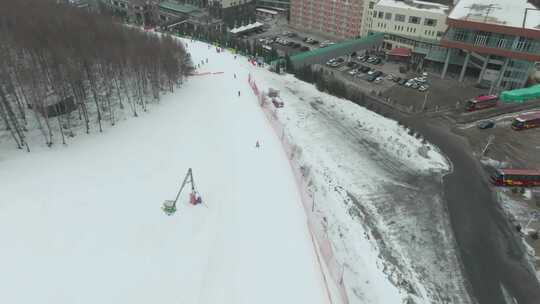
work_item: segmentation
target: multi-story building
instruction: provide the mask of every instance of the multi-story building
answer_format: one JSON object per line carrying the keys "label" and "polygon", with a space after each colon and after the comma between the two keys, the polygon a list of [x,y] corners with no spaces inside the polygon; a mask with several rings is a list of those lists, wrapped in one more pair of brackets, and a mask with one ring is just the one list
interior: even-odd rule
{"label": "multi-story building", "polygon": [[289,10],[291,0],[257,0],[256,4],[259,7],[265,8],[276,9],[280,11],[288,12]]}
{"label": "multi-story building", "polygon": [[359,37],[361,29],[361,23],[363,12],[363,6],[364,0],[332,1],[324,0],[290,0],[290,25],[294,28],[302,29],[304,31],[316,33],[324,36],[333,37],[336,39],[343,39]]}
{"label": "multi-story building", "polygon": [[233,28],[239,26],[255,22],[256,18],[255,13],[255,0],[200,0],[208,3],[208,7],[212,16],[216,17],[222,20],[229,28]]}
{"label": "multi-story building", "polygon": [[414,0],[398,1],[400,0],[369,0],[365,7],[362,30],[362,36],[369,35],[370,33],[379,32],[385,33],[385,41],[382,46],[386,49],[390,49],[398,47],[404,47],[414,50],[414,48],[425,43],[437,44],[446,30],[446,18],[449,11],[449,7],[445,5]]}
{"label": "multi-story building", "polygon": [[540,61],[540,10],[526,0],[460,0],[455,6],[449,15],[447,21],[448,29],[442,38],[441,45],[447,48],[445,62],[441,77],[445,77],[452,56],[460,54],[464,57],[460,73],[459,80],[462,81],[465,74],[468,70],[478,70],[478,83],[491,87],[490,91],[498,91],[506,89],[521,88],[526,84],[528,78],[534,69],[534,63]]}
{"label": "multi-story building", "polygon": [[145,24],[153,23],[160,24],[174,19],[191,17],[193,22],[197,19],[199,20],[195,22],[207,22],[201,19],[214,23],[214,19],[220,19],[226,26],[230,28],[255,21],[255,0],[100,0],[105,4],[115,13],[130,22]]}
{"label": "multi-story building", "polygon": [[133,22],[139,24],[148,24],[152,23],[153,19],[153,12],[158,2],[157,0],[101,0],[103,4],[104,4],[110,9],[117,15],[125,19],[129,22]]}

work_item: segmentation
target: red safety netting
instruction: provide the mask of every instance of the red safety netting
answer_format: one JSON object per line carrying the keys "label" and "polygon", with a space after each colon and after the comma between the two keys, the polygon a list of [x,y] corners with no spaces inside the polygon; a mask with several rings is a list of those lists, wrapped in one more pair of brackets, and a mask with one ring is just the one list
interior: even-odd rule
{"label": "red safety netting", "polygon": [[332,280],[339,292],[341,303],[348,304],[349,302],[343,277],[344,269],[343,265],[338,262],[336,258],[331,244],[323,226],[323,222],[319,215],[314,212],[314,199],[308,189],[308,183],[302,169],[295,156],[299,149],[285,134],[285,127],[279,120],[277,116],[276,110],[260,91],[255,81],[250,74],[248,77],[248,81],[267,120],[274,130],[281,142],[290,164],[300,193],[301,199],[307,218],[307,225],[310,232],[319,263],[323,262],[329,274],[328,278],[323,269],[323,265],[319,265],[331,304],[336,300],[332,298],[328,284],[328,280]]}

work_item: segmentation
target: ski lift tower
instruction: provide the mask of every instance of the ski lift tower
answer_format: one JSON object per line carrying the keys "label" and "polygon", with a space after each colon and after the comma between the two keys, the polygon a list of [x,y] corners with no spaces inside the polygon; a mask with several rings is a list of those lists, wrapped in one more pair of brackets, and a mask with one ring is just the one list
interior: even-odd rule
{"label": "ski lift tower", "polygon": [[191,185],[190,201],[189,202],[193,205],[201,204],[202,200],[200,196],[197,192],[195,188],[194,180],[191,167],[189,168],[182,183],[178,192],[174,200],[165,200],[162,207],[163,211],[169,216],[175,213],[177,209],[176,204],[182,191],[187,184]]}

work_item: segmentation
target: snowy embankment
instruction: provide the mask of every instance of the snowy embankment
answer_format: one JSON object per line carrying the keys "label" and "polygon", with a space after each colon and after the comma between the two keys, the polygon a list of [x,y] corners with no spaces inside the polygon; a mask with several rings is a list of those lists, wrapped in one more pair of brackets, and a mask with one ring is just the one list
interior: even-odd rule
{"label": "snowy embankment", "polygon": [[319,92],[311,85],[300,81],[291,76],[281,76],[259,69],[251,69],[260,90],[278,89],[286,107],[276,110],[278,119],[284,124],[289,140],[300,147],[302,153],[296,153],[297,161],[306,170],[311,192],[315,199],[315,208],[324,220],[326,231],[345,271],[344,278],[351,303],[399,303],[410,299],[417,303],[471,303],[442,196],[441,178],[450,169],[447,161],[434,147],[410,135],[394,121],[387,119],[354,104]]}
{"label": "snowy embankment", "polygon": [[[199,72],[227,72],[190,78],[177,92],[163,97],[162,101],[138,117],[120,121],[115,127],[105,127],[103,134],[78,135],[68,140],[67,147],[57,144],[49,148],[43,144],[38,131],[31,131],[28,137],[33,148],[31,153],[16,151],[9,137],[0,137],[0,270],[0,302],[23,304],[43,302],[62,304],[67,303],[324,303],[328,300],[293,178],[280,146],[249,93],[246,68],[238,66],[232,55],[219,54],[200,42],[189,47],[195,62],[210,58]],[[188,168],[193,168],[196,184],[205,204],[195,207],[187,204],[187,192],[181,194],[178,213],[168,218],[160,208],[163,200],[173,198]],[[243,73],[242,78],[233,79],[233,72]],[[258,139],[263,144],[260,149],[254,147]]]}
{"label": "snowy embankment", "polygon": [[540,280],[540,269],[536,266],[540,260],[540,253],[533,247],[537,241],[531,238],[531,234],[540,230],[540,216],[537,211],[532,211],[531,205],[533,205],[536,198],[532,196],[540,196],[540,192],[534,194],[532,189],[523,189],[524,193],[512,193],[512,190],[502,188],[497,190],[498,199],[507,215],[515,226],[521,226],[521,239],[523,244],[526,249],[526,257],[530,264],[531,269],[535,269],[537,278]]}

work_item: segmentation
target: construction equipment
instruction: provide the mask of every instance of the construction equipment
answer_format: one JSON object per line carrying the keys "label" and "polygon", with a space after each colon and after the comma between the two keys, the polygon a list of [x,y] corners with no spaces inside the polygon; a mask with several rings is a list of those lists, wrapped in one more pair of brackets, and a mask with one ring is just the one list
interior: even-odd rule
{"label": "construction equipment", "polygon": [[178,192],[174,200],[165,200],[161,209],[169,216],[175,213],[177,209],[176,204],[182,191],[187,184],[191,184],[191,190],[189,203],[193,205],[197,205],[202,203],[202,200],[195,188],[194,180],[191,167],[189,168],[182,183]]}

